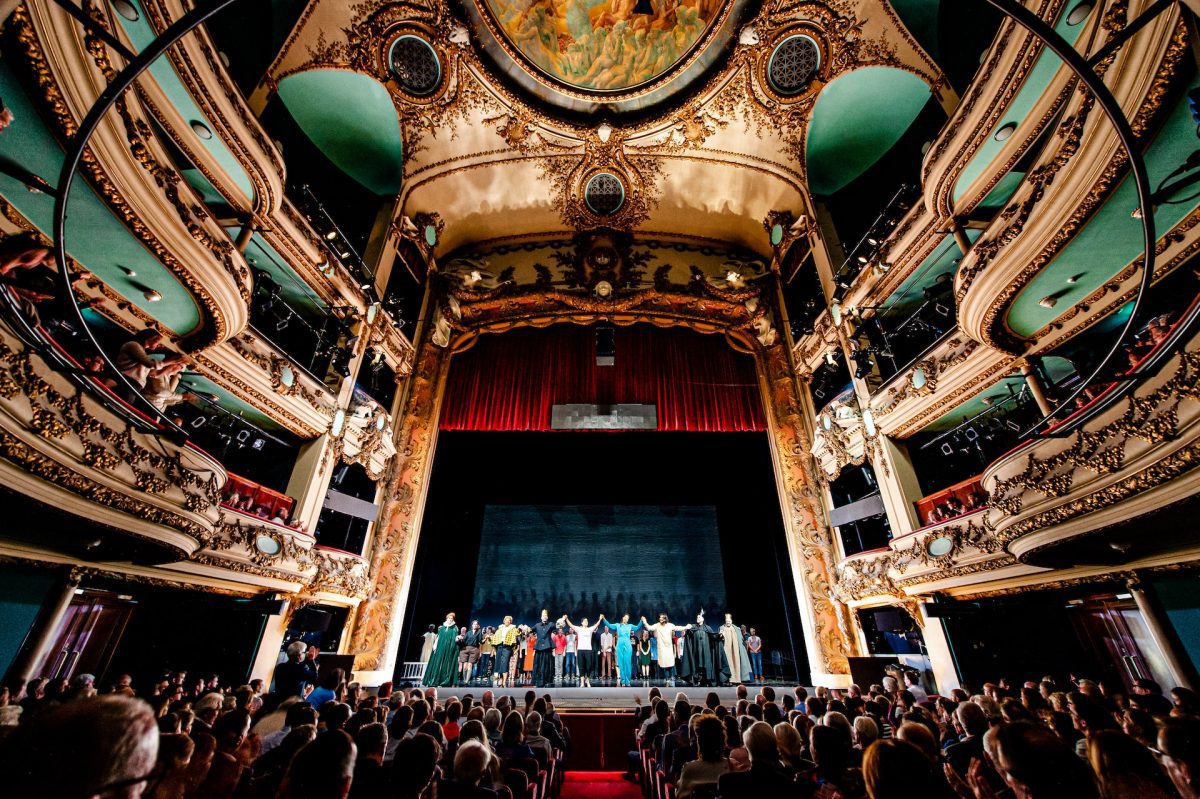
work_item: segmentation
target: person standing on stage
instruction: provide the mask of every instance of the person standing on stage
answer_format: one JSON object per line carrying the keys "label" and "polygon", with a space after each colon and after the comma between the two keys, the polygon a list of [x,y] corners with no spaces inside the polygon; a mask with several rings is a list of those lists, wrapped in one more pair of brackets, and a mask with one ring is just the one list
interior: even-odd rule
{"label": "person standing on stage", "polygon": [[485,679],[489,682],[491,681],[492,667],[492,663],[495,652],[495,647],[492,641],[493,636],[495,632],[495,628],[488,626],[483,632],[480,648],[480,661],[475,676],[481,679]]}
{"label": "person standing on stage", "polygon": [[573,629],[568,628],[566,635],[567,639],[564,664],[564,680],[572,683],[576,682],[578,675],[577,652],[577,644],[578,638]]}
{"label": "person standing on stage", "polygon": [[462,635],[461,648],[459,655],[459,663],[461,672],[460,679],[462,686],[471,684],[473,670],[480,660],[480,649],[484,638],[478,620],[473,620],[470,628]]}
{"label": "person standing on stage", "polygon": [[621,622],[617,624],[605,623],[607,629],[613,631],[617,676],[619,685],[630,686],[632,676],[637,673],[634,669],[635,663],[631,638],[642,631],[642,622],[635,626],[629,622],[630,617],[627,612],[621,616]]}
{"label": "person standing on stage", "polygon": [[724,622],[719,631],[722,637],[722,647],[729,667],[730,683],[738,684],[753,681],[754,675],[747,649],[739,628],[733,623],[731,613],[725,613]]}
{"label": "person standing on stage", "polygon": [[499,687],[508,687],[508,676],[514,647],[517,642],[517,629],[513,622],[512,616],[505,616],[502,623],[496,630],[492,637],[492,643],[495,648],[495,684]]}
{"label": "person standing on stage", "polygon": [[[644,685],[648,684],[650,676],[650,669],[653,658],[652,645],[653,641],[648,630],[642,629],[641,636],[637,649],[637,657],[643,684]],[[644,624],[644,618],[639,625],[641,628]]]}
{"label": "person standing on stage", "polygon": [[532,684],[535,667],[536,637],[532,629],[522,624],[522,631],[526,634],[522,643],[522,684],[527,685]]}
{"label": "person standing on stage", "polygon": [[578,637],[576,642],[579,663],[580,687],[591,687],[591,678],[595,676],[596,663],[595,654],[592,645],[592,637],[597,627],[604,623],[604,615],[600,614],[596,625],[589,626],[586,616],[582,621],[582,625],[574,625],[565,614],[562,619],[574,632]]}
{"label": "person standing on stage", "polygon": [[535,644],[534,665],[533,669],[534,683],[537,687],[546,687],[552,684],[552,678],[554,642],[552,636],[555,629],[555,623],[549,620],[548,610],[542,609],[540,619],[534,626]]}
{"label": "person standing on stage", "polygon": [[610,681],[613,676],[613,648],[614,640],[613,635],[609,626],[605,624],[604,629],[600,636],[600,677],[606,681]]}
{"label": "person standing on stage", "polygon": [[751,664],[752,677],[759,682],[763,682],[762,651],[763,642],[754,628],[750,628],[749,636],[746,640],[747,647]]}
{"label": "person standing on stage", "polygon": [[457,675],[458,651],[457,643],[458,629],[455,619],[455,614],[450,612],[438,631],[434,649],[428,662],[422,682],[427,686],[453,686]]}
{"label": "person standing on stage", "polygon": [[552,636],[554,659],[554,685],[563,685],[564,664],[567,642],[567,638],[562,624],[558,623]]}
{"label": "person standing on stage", "polygon": [[427,632],[423,634],[423,643],[420,658],[420,662],[427,664],[433,652],[438,635],[436,626],[431,623],[428,627]]}
{"label": "person standing on stage", "polygon": [[643,616],[641,620],[647,630],[654,634],[657,644],[657,663],[662,676],[670,687],[674,687],[675,681],[676,646],[674,636],[676,632],[690,629],[691,625],[680,626],[669,622],[667,614],[660,612],[657,624],[649,624]]}

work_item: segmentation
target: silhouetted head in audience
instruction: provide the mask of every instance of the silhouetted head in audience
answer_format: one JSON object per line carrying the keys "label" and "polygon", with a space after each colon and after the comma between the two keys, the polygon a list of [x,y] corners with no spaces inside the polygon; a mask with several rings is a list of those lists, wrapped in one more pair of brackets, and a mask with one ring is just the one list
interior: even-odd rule
{"label": "silhouetted head in audience", "polygon": [[912,744],[892,739],[884,739],[873,743],[864,753],[862,771],[869,799],[906,799],[910,797],[933,797],[939,794],[939,786],[934,770],[934,765],[925,754]]}
{"label": "silhouetted head in audience", "polygon": [[16,797],[68,797],[116,799],[134,799],[143,795],[154,770],[159,746],[159,734],[153,713],[146,703],[117,694],[80,700],[46,709],[21,726],[5,743],[0,755],[0,773],[4,774],[5,795]]}
{"label": "silhouetted head in audience", "polygon": [[1200,720],[1192,717],[1173,717],[1166,721],[1158,734],[1158,747],[1163,755],[1163,763],[1181,797],[1185,799],[1197,799],[1200,795]]}
{"label": "silhouetted head in audience", "polygon": [[1027,722],[1017,722],[1000,726],[996,732],[996,767],[1017,799],[1092,799],[1100,796],[1093,773],[1084,761],[1054,733],[1044,727]]}
{"label": "silhouetted head in audience", "polygon": [[492,756],[488,747],[481,742],[472,740],[460,744],[455,754],[453,766],[454,781],[473,786],[477,786],[488,771],[489,762]]}
{"label": "silhouetted head in audience", "polygon": [[430,736],[419,733],[401,742],[396,749],[393,765],[393,782],[396,788],[396,799],[413,799],[423,793],[433,778],[441,752],[441,745]]}
{"label": "silhouetted head in audience", "polygon": [[291,762],[281,795],[287,799],[345,799],[351,786],[356,755],[356,747],[350,736],[340,730],[332,730],[321,734],[299,751]]}

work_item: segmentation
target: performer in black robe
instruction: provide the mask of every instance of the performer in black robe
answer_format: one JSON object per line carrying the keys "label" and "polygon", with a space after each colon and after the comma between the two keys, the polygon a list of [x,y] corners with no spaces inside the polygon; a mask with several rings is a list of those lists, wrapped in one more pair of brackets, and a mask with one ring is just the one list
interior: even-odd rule
{"label": "performer in black robe", "polygon": [[703,612],[701,612],[684,639],[679,671],[680,678],[686,682],[696,686],[705,685],[718,685],[728,682],[730,673],[723,649],[723,639],[720,633],[715,631],[704,622]]}
{"label": "performer in black robe", "polygon": [[545,687],[553,684],[553,643],[552,636],[555,630],[555,622],[549,621],[548,610],[543,609],[540,616],[540,621],[533,626],[535,637],[534,670],[533,674],[534,684],[538,687]]}

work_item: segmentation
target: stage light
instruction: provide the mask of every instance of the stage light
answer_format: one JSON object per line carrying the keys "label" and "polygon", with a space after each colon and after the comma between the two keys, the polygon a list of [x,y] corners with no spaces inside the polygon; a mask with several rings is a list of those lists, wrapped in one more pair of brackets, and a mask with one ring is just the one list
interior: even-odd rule
{"label": "stage light", "polygon": [[967,441],[972,442],[978,439],[978,431],[973,427],[968,427],[964,432],[964,437]]}
{"label": "stage light", "polygon": [[251,434],[249,430],[243,430],[238,433],[236,437],[238,442],[242,444],[249,440]]}
{"label": "stage light", "polygon": [[868,263],[870,259],[867,255],[858,255],[856,260],[857,260],[859,264],[864,265]]}
{"label": "stage light", "polygon": [[951,456],[954,454],[954,450],[949,442],[942,442],[940,449],[941,453],[946,456]]}
{"label": "stage light", "polygon": [[251,443],[251,448],[255,450],[261,451],[264,447],[266,440],[263,438],[255,438]]}
{"label": "stage light", "polygon": [[282,332],[289,326],[290,322],[290,316],[283,316],[276,322],[275,328],[277,332]]}
{"label": "stage light", "polygon": [[193,419],[190,425],[193,429],[197,429],[205,425],[208,421],[208,417],[202,414]]}
{"label": "stage light", "polygon": [[326,241],[334,241],[338,235],[336,230],[330,230],[325,236]]}
{"label": "stage light", "polygon": [[1009,429],[1013,431],[1019,431],[1021,427],[1017,423],[1011,420],[1006,419],[1004,425]]}

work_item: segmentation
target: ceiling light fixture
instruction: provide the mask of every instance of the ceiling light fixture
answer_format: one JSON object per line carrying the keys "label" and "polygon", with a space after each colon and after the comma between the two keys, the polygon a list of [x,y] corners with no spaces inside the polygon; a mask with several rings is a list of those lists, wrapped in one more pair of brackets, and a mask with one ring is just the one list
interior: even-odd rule
{"label": "ceiling light fixture", "polygon": [[338,235],[336,230],[330,230],[325,236],[326,241],[334,241]]}
{"label": "ceiling light fixture", "polygon": [[995,141],[1001,142],[1005,141],[1011,137],[1017,128],[1017,122],[1009,122],[996,130],[993,137]]}
{"label": "ceiling light fixture", "polygon": [[128,267],[120,267],[126,276],[131,277],[136,277],[137,273],[136,271]]}
{"label": "ceiling light fixture", "polygon": [[149,302],[157,302],[163,300],[163,295],[155,289],[148,289],[143,292],[144,298]]}
{"label": "ceiling light fixture", "polygon": [[204,122],[197,120],[192,120],[190,125],[194,133],[200,138],[205,140],[209,140],[213,138],[213,132]]}
{"label": "ceiling light fixture", "polygon": [[1048,295],[1038,300],[1038,305],[1047,309],[1053,309],[1057,303],[1057,298],[1052,295]]}

